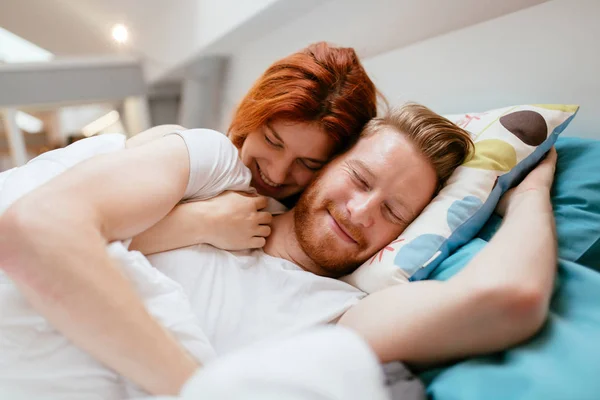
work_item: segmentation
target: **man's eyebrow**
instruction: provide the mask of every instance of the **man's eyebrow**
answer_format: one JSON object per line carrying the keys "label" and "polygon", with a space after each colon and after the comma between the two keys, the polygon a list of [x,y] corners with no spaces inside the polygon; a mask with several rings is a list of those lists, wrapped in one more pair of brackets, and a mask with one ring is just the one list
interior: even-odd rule
{"label": "man's eyebrow", "polygon": [[275,137],[278,141],[284,144],[285,143],[280,136],[273,128],[268,122],[266,125],[267,127]]}
{"label": "man's eyebrow", "polygon": [[368,175],[368,178],[373,179],[375,178],[375,174],[373,172],[367,164],[359,160],[351,160],[347,162],[350,166],[355,168],[359,170],[366,175]]}

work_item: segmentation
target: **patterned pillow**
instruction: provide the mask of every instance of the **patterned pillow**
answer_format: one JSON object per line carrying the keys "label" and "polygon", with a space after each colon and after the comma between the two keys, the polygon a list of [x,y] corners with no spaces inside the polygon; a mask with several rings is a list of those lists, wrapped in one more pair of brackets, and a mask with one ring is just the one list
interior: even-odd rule
{"label": "patterned pillow", "polygon": [[553,145],[557,137],[568,125],[574,117],[579,107],[575,105],[521,105],[484,112],[445,116],[450,120],[470,132],[475,145],[475,150],[471,157],[454,172],[444,187],[413,223],[395,240],[380,251],[351,274],[342,279],[366,292],[370,293],[398,283],[426,279],[437,266],[455,250],[474,237],[492,213],[501,195],[527,174],[543,157]]}

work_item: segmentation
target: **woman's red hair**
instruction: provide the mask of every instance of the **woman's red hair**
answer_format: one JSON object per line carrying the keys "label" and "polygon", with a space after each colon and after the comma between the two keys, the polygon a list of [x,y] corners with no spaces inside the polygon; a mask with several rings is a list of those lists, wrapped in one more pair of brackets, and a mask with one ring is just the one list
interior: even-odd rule
{"label": "woman's red hair", "polygon": [[256,82],[238,106],[228,131],[229,136],[237,148],[241,147],[247,135],[272,120],[284,120],[317,124],[338,143],[338,149],[346,147],[355,141],[366,123],[377,114],[377,91],[352,48],[333,47],[324,42],[319,42],[274,63],[266,71]]}

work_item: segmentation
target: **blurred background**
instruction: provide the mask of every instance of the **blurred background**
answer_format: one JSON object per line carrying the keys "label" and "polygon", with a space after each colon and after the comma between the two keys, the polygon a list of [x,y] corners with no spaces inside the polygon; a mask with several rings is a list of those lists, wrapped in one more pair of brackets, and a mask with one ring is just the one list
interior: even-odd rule
{"label": "blurred background", "polygon": [[22,164],[34,156],[87,136],[113,131],[132,135],[153,125],[175,123],[188,127],[203,127],[226,131],[234,107],[259,75],[274,61],[318,40],[355,48],[379,89],[395,104],[407,100],[419,101],[442,113],[474,111],[526,102],[585,104],[573,126],[578,136],[596,136],[594,120],[600,107],[600,45],[600,0],[583,0],[209,0],[0,0],[0,171]]}

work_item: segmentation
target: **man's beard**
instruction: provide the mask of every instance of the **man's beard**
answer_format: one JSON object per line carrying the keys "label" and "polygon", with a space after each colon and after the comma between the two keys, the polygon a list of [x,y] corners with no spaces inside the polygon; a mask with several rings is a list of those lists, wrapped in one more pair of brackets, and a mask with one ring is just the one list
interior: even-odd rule
{"label": "man's beard", "polygon": [[[300,198],[294,209],[294,225],[296,237],[302,249],[306,254],[321,270],[323,275],[336,278],[349,274],[361,265],[368,257],[359,255],[360,250],[364,250],[365,241],[361,232],[351,227],[351,225],[343,215],[335,209],[333,202],[325,200],[320,200],[318,195],[320,190],[318,179],[315,179],[312,184],[308,187]],[[336,245],[341,241],[327,226],[323,226],[324,221],[317,221],[317,215],[328,212],[350,232],[359,245],[351,252]]]}

